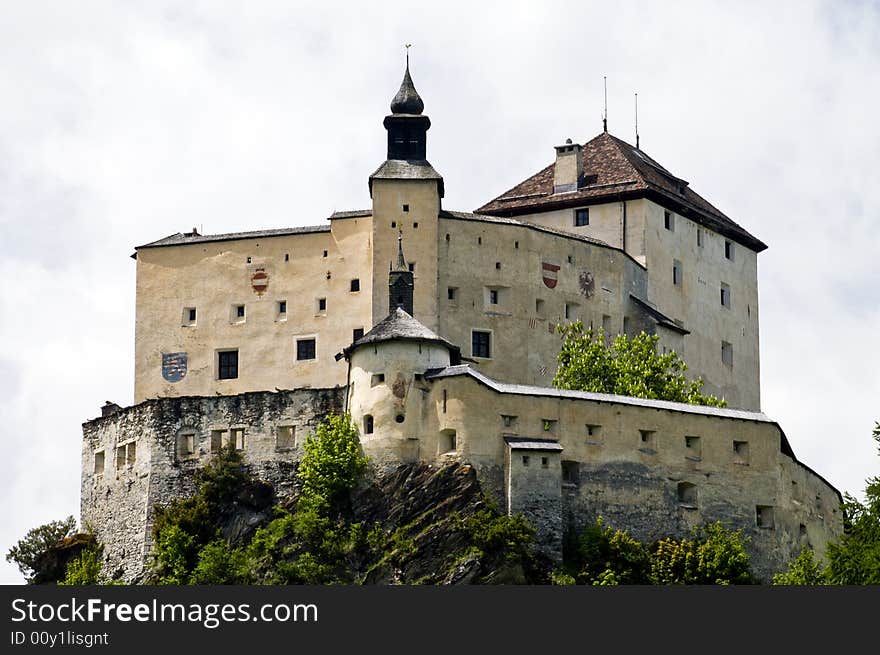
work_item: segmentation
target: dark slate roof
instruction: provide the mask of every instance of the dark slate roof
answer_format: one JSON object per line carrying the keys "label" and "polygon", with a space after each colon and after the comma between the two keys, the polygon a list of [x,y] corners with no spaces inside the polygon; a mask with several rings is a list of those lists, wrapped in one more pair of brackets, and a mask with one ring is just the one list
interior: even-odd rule
{"label": "dark slate roof", "polygon": [[328,219],[329,220],[353,218],[370,217],[372,216],[372,209],[367,209],[365,210],[335,211]]}
{"label": "dark slate roof", "polygon": [[424,109],[424,104],[414,86],[407,64],[404,76],[400,87],[397,93],[393,98],[390,106],[392,113],[399,114],[420,115]]}
{"label": "dark slate roof", "polygon": [[630,294],[630,298],[638,305],[642,308],[657,321],[657,323],[682,335],[690,334],[690,331],[677,324],[673,320],[651,305],[646,301],[639,298],[633,294]]}
{"label": "dark slate roof", "polygon": [[460,359],[460,349],[456,346],[433,332],[401,308],[397,307],[384,319],[343,351],[346,357],[354,350],[362,346],[366,345],[395,340],[427,342],[434,342],[443,344],[450,350],[451,360],[457,363]]}
{"label": "dark slate roof", "polygon": [[198,243],[251,239],[299,234],[318,233],[330,232],[330,226],[308,226],[304,227],[287,228],[209,235],[175,233],[153,242],[136,247],[135,250],[156,247],[183,245]]}
{"label": "dark slate roof", "polygon": [[401,179],[424,180],[437,180],[440,196],[444,196],[444,184],[442,176],[437,172],[427,160],[400,160],[388,159],[369,177],[369,187],[372,194],[372,180],[377,179]]}
{"label": "dark slate roof", "polygon": [[517,437],[504,437],[504,440],[512,450],[531,450],[549,452],[560,452],[564,450],[562,446],[557,442],[553,440]]}
{"label": "dark slate roof", "polygon": [[554,163],[477,209],[479,213],[509,216],[598,203],[628,198],[647,197],[685,216],[758,252],[765,250],[767,246],[691,189],[686,181],[672,174],[643,151],[608,133],[603,133],[583,145],[582,154],[584,179],[576,192],[553,194]]}

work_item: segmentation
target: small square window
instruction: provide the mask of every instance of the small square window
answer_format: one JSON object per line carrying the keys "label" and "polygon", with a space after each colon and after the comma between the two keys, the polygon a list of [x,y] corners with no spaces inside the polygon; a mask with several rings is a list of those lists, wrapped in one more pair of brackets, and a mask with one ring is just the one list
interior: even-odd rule
{"label": "small square window", "polygon": [[363,418],[364,430],[364,434],[372,434],[374,431],[374,419],[372,415],[365,415]]}
{"label": "small square window", "polygon": [[320,312],[325,312],[327,308],[327,302],[326,298],[318,298],[317,301],[317,311]]}
{"label": "small square window", "polygon": [[589,225],[589,208],[583,208],[575,210],[575,226],[585,226]]}
{"label": "small square window", "polygon": [[328,257],[328,250],[324,250],[323,253],[323,257],[326,258]]}
{"label": "small square window", "polygon": [[575,486],[579,484],[579,462],[563,460],[561,463],[561,475],[563,484],[571,486]]}
{"label": "small square window", "polygon": [[456,300],[457,292],[457,288],[449,287],[448,286],[447,292],[447,296],[449,301],[454,301]]}
{"label": "small square window", "polygon": [[308,339],[298,339],[296,343],[297,355],[297,361],[312,360],[316,360],[316,341],[313,337]]}
{"label": "small square window", "polygon": [[654,450],[656,445],[656,433],[652,430],[639,430],[640,436],[640,450]]}
{"label": "small square window", "polygon": [[536,299],[535,304],[535,311],[538,316],[542,316],[544,312],[545,305],[545,301],[542,299]]}
{"label": "small square window", "polygon": [[289,257],[290,259],[289,253],[285,253],[284,257],[284,261],[287,262],[289,262]]}
{"label": "small square window", "polygon": [[230,321],[233,323],[244,323],[246,318],[246,314],[245,305],[241,304],[231,306],[231,312]]}
{"label": "small square window", "polygon": [[213,455],[219,453],[223,446],[228,445],[228,430],[216,429],[211,431],[210,438],[210,451]]}
{"label": "small square window", "polygon": [[194,308],[189,308],[188,311],[188,320],[193,323],[196,321],[196,309]]}
{"label": "small square window", "polygon": [[549,457],[545,456],[541,458],[541,462],[542,468],[549,468]]}
{"label": "small square window", "polygon": [[238,379],[238,367],[239,363],[238,356],[238,350],[218,351],[218,379]]}
{"label": "small square window", "polygon": [[574,303],[565,303],[564,308],[564,316],[566,320],[574,321],[577,320],[577,311],[578,305]]}
{"label": "small square window", "polygon": [[489,292],[489,304],[496,305],[498,304],[498,290],[494,289],[490,289]]}
{"label": "small square window", "polygon": [[286,315],[287,311],[287,305],[286,301],[281,300],[283,301],[278,301],[277,308],[278,314],[281,315]]}
{"label": "small square window", "polygon": [[665,229],[670,231],[674,231],[674,215],[668,211],[664,211],[664,225]]}
{"label": "small square window", "polygon": [[558,420],[554,419],[548,419],[544,418],[542,421],[542,427],[543,431],[551,434],[555,434],[558,422]]}
{"label": "small square window", "polygon": [[419,223],[417,222],[413,222],[413,229],[417,229],[419,225]]}
{"label": "small square window", "polygon": [[504,427],[512,427],[515,425],[517,417],[514,415],[502,415],[501,416]]}
{"label": "small square window", "polygon": [[594,424],[588,424],[585,426],[586,430],[586,434],[588,442],[595,443],[599,442],[601,437],[601,426]]}
{"label": "small square window", "polygon": [[290,425],[288,426],[278,426],[276,429],[276,450],[282,451],[291,449],[295,447],[295,426]]}
{"label": "small square window", "polygon": [[733,460],[735,464],[747,465],[749,462],[749,443],[746,441],[733,440]]}
{"label": "small square window", "polygon": [[396,221],[392,221],[391,224],[391,228],[394,229],[397,227]]}
{"label": "small square window", "polygon": [[756,525],[760,528],[771,529],[775,527],[774,513],[774,509],[772,506],[758,505],[756,507]]}
{"label": "small square window", "polygon": [[489,332],[473,330],[472,333],[472,356],[476,357],[489,358],[491,357],[491,333]]}
{"label": "small square window", "polygon": [[353,330],[352,337],[352,342],[354,342],[363,337],[364,333],[364,328],[356,328]]}
{"label": "small square window", "polygon": [[500,270],[501,268],[501,262],[496,262],[495,265],[496,270]]}
{"label": "small square window", "polygon": [[685,436],[686,457],[692,459],[701,459],[701,440],[699,436]]}
{"label": "small square window", "polygon": [[409,212],[409,205],[407,204],[403,204],[402,207],[402,211],[405,212]]}
{"label": "small square window", "polygon": [[408,265],[408,269],[410,272],[414,272],[415,271],[416,263],[414,262],[409,262]]}
{"label": "small square window", "polygon": [[523,455],[522,458],[522,463],[524,467],[528,467],[529,466],[530,458],[528,455]]}
{"label": "small square window", "polygon": [[360,290],[360,280],[358,279],[352,279],[350,282],[350,291],[353,292],[359,292]]}
{"label": "small square window", "polygon": [[371,387],[376,386],[385,382],[385,373],[378,373],[371,376]]}
{"label": "small square window", "polygon": [[677,486],[677,495],[679,504],[689,508],[696,508],[698,503],[697,488],[695,484],[688,482],[680,482]]}
{"label": "small square window", "polygon": [[197,312],[195,307],[186,307],[183,309],[182,320],[182,325],[184,326],[191,327],[196,325]]}

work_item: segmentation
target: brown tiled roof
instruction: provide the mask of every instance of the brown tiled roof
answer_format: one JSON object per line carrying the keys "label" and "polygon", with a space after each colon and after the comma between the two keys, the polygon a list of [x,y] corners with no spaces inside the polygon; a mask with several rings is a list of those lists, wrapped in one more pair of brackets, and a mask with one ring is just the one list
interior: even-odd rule
{"label": "brown tiled roof", "polygon": [[500,216],[512,216],[623,199],[646,197],[758,252],[768,247],[691,189],[686,181],[674,175],[641,150],[605,132],[584,144],[582,151],[583,171],[584,176],[575,192],[554,194],[553,182],[554,164],[550,165],[478,209],[476,213]]}

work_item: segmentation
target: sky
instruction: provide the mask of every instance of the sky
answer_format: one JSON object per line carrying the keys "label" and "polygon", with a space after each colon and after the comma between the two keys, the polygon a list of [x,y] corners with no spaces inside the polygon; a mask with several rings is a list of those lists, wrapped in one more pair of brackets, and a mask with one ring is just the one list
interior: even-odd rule
{"label": "sky", "polygon": [[[770,247],[759,256],[760,334],[762,410],[781,424],[797,456],[841,490],[861,497],[867,477],[880,474],[880,458],[870,432],[880,416],[880,194],[876,193],[880,156],[880,2],[550,2],[335,3],[257,2],[5,2],[0,23],[0,422],[4,455],[0,460],[0,550],[4,553],[32,527],[73,514],[78,517],[82,423],[97,416],[106,399],[125,406],[133,401],[135,246],[196,227],[204,234],[322,224],[333,211],[370,207],[367,178],[385,158],[384,118],[402,77],[405,43],[411,43],[411,73],[431,119],[427,157],[445,179],[444,208],[470,212],[553,161],[554,147],[568,138],[583,143],[601,132],[603,77],[607,77],[609,132],[634,142],[634,93],[638,93],[641,148]],[[22,583],[17,567],[0,561],[0,584]]]}

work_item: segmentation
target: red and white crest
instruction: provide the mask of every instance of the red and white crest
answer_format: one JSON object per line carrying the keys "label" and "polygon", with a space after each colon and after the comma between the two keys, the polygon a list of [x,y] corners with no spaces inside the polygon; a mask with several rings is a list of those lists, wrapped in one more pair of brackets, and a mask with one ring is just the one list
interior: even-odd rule
{"label": "red and white crest", "polygon": [[251,277],[251,285],[254,291],[260,296],[267,290],[268,286],[269,277],[264,268],[257,268]]}
{"label": "red and white crest", "polygon": [[547,262],[542,262],[542,278],[543,282],[547,287],[552,289],[556,287],[557,283],[557,274],[561,266]]}

